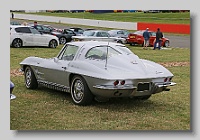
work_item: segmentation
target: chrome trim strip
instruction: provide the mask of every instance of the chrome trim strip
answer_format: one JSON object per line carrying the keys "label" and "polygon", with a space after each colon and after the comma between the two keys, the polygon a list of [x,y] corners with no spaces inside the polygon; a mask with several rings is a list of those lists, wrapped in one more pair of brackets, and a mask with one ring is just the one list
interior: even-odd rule
{"label": "chrome trim strip", "polygon": [[45,87],[52,89],[61,91],[66,92],[70,92],[70,87],[69,87],[62,85],[51,82],[41,80],[37,80],[38,84]]}
{"label": "chrome trim strip", "polygon": [[136,89],[138,88],[132,85],[126,85],[120,86],[106,85],[97,85],[92,87],[95,87],[93,88],[108,90],[106,89],[111,90],[129,90]]}
{"label": "chrome trim strip", "polygon": [[160,87],[164,87],[173,86],[177,84],[174,82],[170,82],[168,83],[156,83],[154,84],[160,88]]}

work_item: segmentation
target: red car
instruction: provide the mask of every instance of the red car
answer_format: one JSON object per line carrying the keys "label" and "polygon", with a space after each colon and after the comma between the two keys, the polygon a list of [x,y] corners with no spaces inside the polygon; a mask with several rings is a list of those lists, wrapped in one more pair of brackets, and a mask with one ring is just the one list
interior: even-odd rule
{"label": "red car", "polygon": [[[127,39],[127,43],[131,45],[139,44],[140,45],[141,43],[142,47],[144,43],[143,32],[146,30],[140,30],[133,33],[130,33]],[[155,38],[156,38],[156,32],[152,31],[149,31],[150,35],[149,46],[153,46]],[[163,37],[162,40],[161,46],[166,47],[168,47],[170,44],[170,42],[168,38]]]}

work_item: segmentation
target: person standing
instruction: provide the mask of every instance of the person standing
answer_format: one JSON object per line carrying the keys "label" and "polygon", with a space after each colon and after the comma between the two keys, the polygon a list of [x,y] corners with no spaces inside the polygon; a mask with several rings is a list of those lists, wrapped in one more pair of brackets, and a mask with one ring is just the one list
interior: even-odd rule
{"label": "person standing", "polygon": [[156,48],[157,43],[158,45],[158,49],[160,50],[161,49],[161,45],[163,36],[163,34],[160,30],[160,28],[158,28],[156,34],[156,39],[154,45],[154,49],[153,50],[157,49]]}
{"label": "person standing", "polygon": [[11,17],[12,15],[12,19],[14,19],[14,13],[12,11]]}
{"label": "person standing", "polygon": [[147,27],[143,34],[144,40],[144,42],[143,49],[147,49],[147,48],[149,45],[149,41],[150,35],[148,30],[150,29],[148,28]]}
{"label": "person standing", "polygon": [[37,28],[37,21],[34,21],[34,26],[33,26],[36,30]]}

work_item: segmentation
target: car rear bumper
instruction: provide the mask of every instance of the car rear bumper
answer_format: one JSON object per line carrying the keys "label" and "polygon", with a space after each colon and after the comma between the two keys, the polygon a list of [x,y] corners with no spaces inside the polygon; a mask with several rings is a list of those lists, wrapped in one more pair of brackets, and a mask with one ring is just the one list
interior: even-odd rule
{"label": "car rear bumper", "polygon": [[140,96],[149,95],[157,93],[164,91],[168,91],[171,90],[166,87],[177,85],[175,84],[177,83],[171,82],[167,83],[149,83],[149,85],[145,86],[146,85],[141,85],[139,88],[139,83],[137,86],[129,85],[120,86],[104,85],[99,85],[93,86],[93,91],[92,91],[96,96],[107,97],[107,98],[114,97],[127,97]]}

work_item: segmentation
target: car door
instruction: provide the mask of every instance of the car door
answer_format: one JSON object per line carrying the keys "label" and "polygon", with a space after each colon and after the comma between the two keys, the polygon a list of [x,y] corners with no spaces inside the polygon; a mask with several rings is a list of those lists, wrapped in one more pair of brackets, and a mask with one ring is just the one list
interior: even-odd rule
{"label": "car door", "polygon": [[46,66],[43,69],[44,74],[45,72],[45,77],[46,81],[47,81],[61,85],[65,85],[65,86],[69,84],[69,80],[68,82],[69,76],[69,70],[68,70],[70,66],[70,62],[73,61],[74,58],[79,47],[71,45],[66,45],[64,49],[62,51],[59,56],[52,59],[50,59],[49,63],[43,64]]}
{"label": "car door", "polygon": [[150,33],[150,37],[149,44],[152,46],[156,37],[156,33],[154,32],[148,32]]}
{"label": "car door", "polygon": [[17,32],[17,36],[23,40],[23,45],[26,46],[31,46],[35,43],[33,43],[33,39],[32,34],[29,28],[27,27],[18,27],[20,28],[16,28],[15,31]]}
{"label": "car door", "polygon": [[49,41],[46,35],[39,32],[34,28],[32,27],[30,27],[30,31],[31,31],[34,44],[34,46],[48,46]]}

